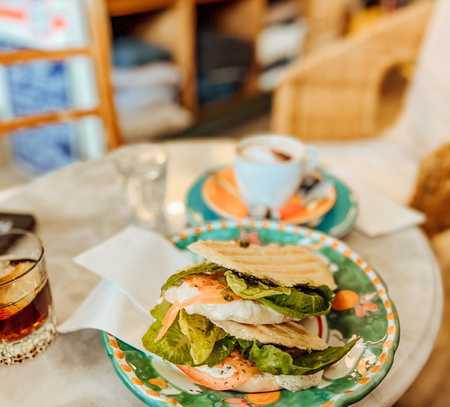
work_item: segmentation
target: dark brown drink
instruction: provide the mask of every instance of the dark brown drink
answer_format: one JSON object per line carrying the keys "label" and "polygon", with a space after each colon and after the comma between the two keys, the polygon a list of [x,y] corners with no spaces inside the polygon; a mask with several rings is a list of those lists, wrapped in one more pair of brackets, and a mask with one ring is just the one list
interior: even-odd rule
{"label": "dark brown drink", "polygon": [[47,279],[39,288],[39,289],[16,302],[5,306],[0,306],[0,340],[7,341],[16,341],[25,337],[41,326],[47,320],[52,302],[51,290]]}
{"label": "dark brown drink", "polygon": [[56,334],[56,327],[53,315],[52,299],[42,243],[36,236],[26,231],[13,230],[0,234],[0,241],[10,242],[0,250],[0,365],[9,365],[19,363],[34,357],[46,349],[52,341]]}

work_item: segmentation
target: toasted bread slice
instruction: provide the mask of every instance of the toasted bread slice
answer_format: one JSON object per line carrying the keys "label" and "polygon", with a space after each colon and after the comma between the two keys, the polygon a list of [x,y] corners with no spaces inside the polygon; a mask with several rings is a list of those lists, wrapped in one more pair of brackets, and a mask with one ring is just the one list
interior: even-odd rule
{"label": "toasted bread slice", "polygon": [[328,347],[327,343],[321,338],[307,331],[304,326],[300,323],[292,321],[286,322],[280,324],[260,325],[243,324],[233,321],[219,321],[211,320],[214,324],[221,328],[230,335],[240,339],[255,340],[265,344],[277,344],[292,348],[297,348],[303,350],[322,350]]}
{"label": "toasted bread slice", "polygon": [[300,246],[294,245],[279,246],[274,244],[265,246],[251,245],[242,248],[236,241],[204,241],[196,241],[188,247],[191,251],[205,258],[209,261],[230,269],[261,279],[266,279],[282,286],[289,287],[301,284],[308,284],[314,286],[326,285],[334,291],[336,285],[327,263],[319,255],[308,249]]}

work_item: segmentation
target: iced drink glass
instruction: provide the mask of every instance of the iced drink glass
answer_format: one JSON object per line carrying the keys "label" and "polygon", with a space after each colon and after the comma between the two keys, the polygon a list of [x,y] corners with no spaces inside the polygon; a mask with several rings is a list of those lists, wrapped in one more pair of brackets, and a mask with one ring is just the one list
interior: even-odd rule
{"label": "iced drink glass", "polygon": [[0,234],[0,364],[11,364],[20,363],[35,356],[45,350],[52,341],[56,333],[52,304],[52,297],[45,264],[44,249],[40,240],[32,233],[21,230],[12,230]]}

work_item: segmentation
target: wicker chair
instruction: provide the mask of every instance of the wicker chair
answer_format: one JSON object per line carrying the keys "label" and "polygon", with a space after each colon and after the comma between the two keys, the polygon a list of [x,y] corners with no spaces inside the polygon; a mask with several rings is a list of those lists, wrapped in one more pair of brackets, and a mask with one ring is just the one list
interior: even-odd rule
{"label": "wicker chair", "polygon": [[304,52],[308,54],[328,45],[342,37],[345,31],[348,14],[354,0],[309,0],[304,3],[305,10],[304,12],[308,26],[308,30],[304,48]]}
{"label": "wicker chair", "polygon": [[380,87],[386,74],[391,68],[415,59],[422,41],[433,7],[433,1],[422,1],[383,18],[380,22],[358,36],[335,42],[293,65],[283,78],[275,93],[272,117],[272,128],[275,132],[295,135],[306,140],[349,139],[369,137],[376,134]]}

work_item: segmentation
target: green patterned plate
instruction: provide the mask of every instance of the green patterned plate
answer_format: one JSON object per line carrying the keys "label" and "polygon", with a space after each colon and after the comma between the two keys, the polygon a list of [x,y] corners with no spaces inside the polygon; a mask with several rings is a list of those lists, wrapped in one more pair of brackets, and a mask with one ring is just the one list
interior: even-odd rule
{"label": "green patterned plate", "polygon": [[399,322],[395,307],[388,295],[386,285],[372,268],[345,244],[331,237],[310,229],[271,222],[250,220],[238,223],[231,221],[218,221],[183,231],[172,239],[177,247],[184,250],[191,243],[199,239],[228,240],[245,238],[259,243],[296,244],[309,247],[319,252],[329,260],[338,288],[332,312],[326,316],[311,321],[311,328],[328,341],[346,340],[355,335],[362,337],[362,343],[351,367],[341,375],[327,373],[320,386],[298,392],[282,391],[254,394],[214,391],[199,387],[191,382],[170,364],[154,356],[137,350],[103,332],[103,344],[118,375],[129,389],[146,404],[150,406],[171,405],[189,407],[248,407],[268,405],[280,407],[297,406],[320,407],[332,407],[345,406],[360,400],[377,386],[387,374],[393,362],[394,354],[399,342]]}
{"label": "green patterned plate", "polygon": [[[332,209],[324,216],[314,228],[337,238],[341,238],[347,235],[351,230],[357,218],[358,208],[356,200],[350,188],[343,182],[329,173],[323,171],[325,178],[329,181],[333,183],[336,189],[336,202]],[[200,225],[204,223],[222,219],[217,213],[208,206],[203,197],[202,189],[204,184],[210,175],[217,171],[217,169],[207,172],[197,179],[188,191],[185,202],[187,210],[188,220],[192,226]]]}

